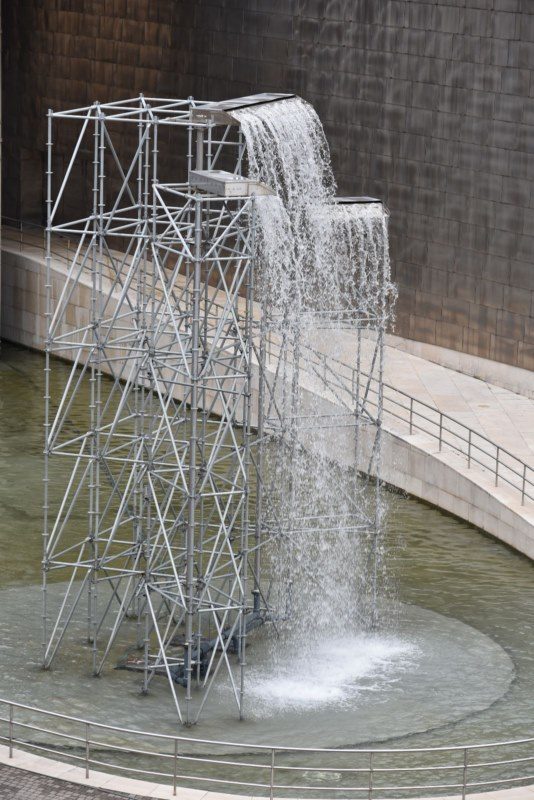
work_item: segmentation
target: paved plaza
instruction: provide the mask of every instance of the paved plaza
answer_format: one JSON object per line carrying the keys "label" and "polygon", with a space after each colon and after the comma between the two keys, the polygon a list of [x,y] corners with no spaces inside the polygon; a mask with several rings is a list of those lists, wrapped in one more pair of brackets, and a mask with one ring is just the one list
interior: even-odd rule
{"label": "paved plaza", "polygon": [[47,776],[34,773],[0,764],[0,800],[137,800],[137,796],[128,794],[118,793],[90,787],[85,787]]}

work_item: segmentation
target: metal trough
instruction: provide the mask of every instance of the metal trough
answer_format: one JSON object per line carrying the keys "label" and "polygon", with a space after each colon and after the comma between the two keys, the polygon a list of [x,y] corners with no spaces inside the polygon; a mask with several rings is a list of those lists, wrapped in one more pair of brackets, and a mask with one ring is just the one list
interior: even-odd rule
{"label": "metal trough", "polygon": [[349,196],[345,197],[336,197],[333,202],[337,204],[365,204],[378,203],[382,204],[383,201],[378,198],[367,196]]}
{"label": "metal trough", "polygon": [[271,188],[264,184],[233,173],[222,170],[192,170],[189,174],[189,181],[191,186],[216,196],[232,198],[249,196],[274,195],[275,193]]}
{"label": "metal trough", "polygon": [[192,122],[211,122],[215,124],[234,125],[238,124],[237,120],[232,116],[231,112],[249,107],[281,100],[294,98],[296,94],[270,93],[261,93],[252,95],[226,100],[192,109]]}

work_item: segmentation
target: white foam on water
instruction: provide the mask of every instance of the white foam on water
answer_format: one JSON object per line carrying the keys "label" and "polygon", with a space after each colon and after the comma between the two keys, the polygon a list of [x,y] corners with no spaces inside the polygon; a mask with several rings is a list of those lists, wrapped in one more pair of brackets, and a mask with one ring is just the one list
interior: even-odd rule
{"label": "white foam on water", "polygon": [[247,691],[254,700],[254,716],[263,717],[286,711],[308,710],[327,706],[332,707],[354,703],[355,697],[362,692],[377,691],[397,680],[406,669],[412,667],[419,651],[417,647],[405,640],[392,636],[363,634],[342,640],[326,640],[302,657],[291,654],[285,661],[278,660],[275,669],[271,663],[249,669]]}

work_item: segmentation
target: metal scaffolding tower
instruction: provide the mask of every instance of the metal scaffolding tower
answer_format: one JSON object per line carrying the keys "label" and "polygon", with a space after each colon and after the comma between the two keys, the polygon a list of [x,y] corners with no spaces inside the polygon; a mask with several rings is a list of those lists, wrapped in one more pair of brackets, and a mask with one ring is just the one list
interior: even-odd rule
{"label": "metal scaffolding tower", "polygon": [[[377,336],[371,374],[347,381],[329,371],[279,336],[255,297],[257,204],[270,189],[241,176],[246,146],[231,111],[246,104],[275,101],[285,95],[262,95],[221,104],[140,98],[48,114],[47,209],[47,317],[45,413],[44,589],[43,664],[49,669],[73,621],[84,615],[94,674],[99,675],[126,637],[133,649],[124,665],[140,672],[145,693],[156,675],[167,676],[179,721],[192,725],[203,712],[215,682],[223,677],[241,717],[244,713],[246,642],[251,630],[283,613],[271,601],[273,559],[262,556],[277,537],[290,535],[291,525],[275,517],[263,471],[265,447],[288,428],[278,399],[289,385],[297,386],[302,362],[341,400],[355,432],[370,422],[379,438],[381,402],[371,403],[369,388],[381,370],[383,336]],[[53,173],[53,132],[63,124],[77,127],[72,154],[58,182]],[[90,175],[91,201],[85,217],[66,221],[70,184],[84,171]],[[56,289],[53,276],[52,238],[64,234],[76,242],[62,286]],[[185,144],[186,182],[160,183],[159,164]],[[53,377],[54,356],[73,361],[68,380],[58,387]],[[69,463],[69,479],[58,488],[55,464]],[[83,291],[90,301],[73,316],[72,305]],[[59,602],[51,588],[57,578],[61,582]],[[267,521],[261,513],[267,502],[271,514]]]}

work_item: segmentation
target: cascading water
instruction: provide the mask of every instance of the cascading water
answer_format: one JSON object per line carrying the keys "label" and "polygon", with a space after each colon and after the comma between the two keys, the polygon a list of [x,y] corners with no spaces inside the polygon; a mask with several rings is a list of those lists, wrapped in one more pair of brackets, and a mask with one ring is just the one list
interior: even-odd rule
{"label": "cascading water", "polygon": [[234,112],[246,139],[250,176],[275,189],[276,197],[262,199],[258,206],[262,236],[263,258],[260,295],[267,315],[285,315],[284,326],[299,321],[305,312],[316,311],[332,317],[343,312],[359,317],[390,312],[384,302],[393,292],[388,258],[387,216],[380,204],[348,205],[336,203],[336,185],[331,166],[329,149],[320,120],[313,108],[299,97],[274,103],[255,106]]}
{"label": "cascading water", "polygon": [[[283,531],[275,561],[275,606],[279,616],[269,664],[252,678],[252,691],[267,696],[271,705],[297,699],[327,701],[336,696],[333,661],[340,684],[361,677],[387,661],[383,654],[406,654],[402,644],[391,639],[378,645],[367,633],[377,625],[379,587],[383,582],[382,542],[383,510],[378,481],[374,489],[357,479],[357,452],[350,453],[348,470],[334,466],[332,456],[347,447],[347,428],[361,422],[359,407],[351,410],[353,420],[347,421],[346,409],[325,410],[325,399],[332,391],[329,375],[317,376],[316,356],[327,350],[330,356],[342,356],[342,349],[359,340],[358,359],[371,360],[371,373],[381,358],[381,338],[390,312],[393,289],[390,279],[386,215],[380,203],[363,205],[338,203],[328,146],[320,120],[311,106],[298,97],[234,112],[246,140],[250,176],[269,185],[277,194],[258,203],[262,267],[258,285],[265,334],[273,360],[268,366],[275,375],[267,401],[266,420],[276,417],[273,441],[265,460],[264,503],[268,525]],[[380,459],[380,438],[374,444],[375,471]],[[306,675],[313,686],[302,687]],[[320,685],[329,687],[326,693],[317,690]]]}

